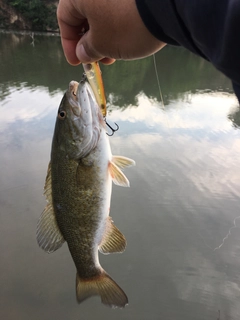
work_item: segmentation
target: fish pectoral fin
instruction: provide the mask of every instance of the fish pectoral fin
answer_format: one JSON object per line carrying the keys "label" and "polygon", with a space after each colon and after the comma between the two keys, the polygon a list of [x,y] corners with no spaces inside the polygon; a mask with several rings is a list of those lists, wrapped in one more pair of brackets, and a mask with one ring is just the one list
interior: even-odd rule
{"label": "fish pectoral fin", "polygon": [[128,299],[126,295],[122,289],[118,285],[103,269],[100,274],[94,278],[82,279],[77,274],[76,279],[76,293],[77,301],[80,303],[89,298],[98,294],[101,298],[102,303],[108,306],[113,308],[117,308],[117,307],[121,308],[125,307],[128,303]]}
{"label": "fish pectoral fin", "polygon": [[129,181],[126,176],[125,176],[121,170],[117,165],[110,161],[109,164],[109,168],[110,174],[114,183],[114,184],[125,187],[129,187],[130,185]]}
{"label": "fish pectoral fin", "polygon": [[45,251],[49,253],[53,252],[62,246],[65,241],[58,227],[53,208],[52,203],[51,180],[51,167],[49,163],[49,165],[46,180],[45,182],[44,193],[48,202],[48,204],[45,208],[41,215],[37,225],[37,241],[40,247]]}
{"label": "fish pectoral fin", "polygon": [[101,242],[99,246],[99,251],[104,254],[115,253],[120,253],[124,251],[126,247],[126,240],[124,236],[114,224],[110,217],[108,217],[106,229],[105,233]]}
{"label": "fish pectoral fin", "polygon": [[136,164],[135,161],[129,158],[122,156],[112,156],[112,162],[118,167],[122,169],[126,168],[127,167],[134,166]]}

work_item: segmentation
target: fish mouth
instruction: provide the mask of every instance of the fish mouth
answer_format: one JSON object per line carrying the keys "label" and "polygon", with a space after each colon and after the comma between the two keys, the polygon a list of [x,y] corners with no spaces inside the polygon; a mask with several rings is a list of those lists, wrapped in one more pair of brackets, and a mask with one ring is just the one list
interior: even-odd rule
{"label": "fish mouth", "polygon": [[80,81],[79,83],[75,81],[72,81],[69,83],[69,87],[67,91],[68,106],[71,116],[70,128],[73,142],[78,149],[78,151],[74,157],[81,158],[85,156],[90,153],[92,149],[96,147],[103,126],[100,115],[100,110],[97,103],[90,85],[87,81]]}
{"label": "fish mouth", "polygon": [[[71,81],[69,84],[68,94],[68,98],[72,109],[73,114],[77,117],[83,117],[83,113],[88,113],[92,115],[92,116],[96,115],[97,111],[97,103],[94,95],[92,91],[91,87],[88,82],[87,82],[83,80],[79,83],[75,81]],[[93,120],[91,116],[90,118]]]}
{"label": "fish mouth", "polygon": [[71,81],[69,84],[69,90],[71,93],[73,97],[73,98],[77,96],[77,90],[79,86],[79,83],[75,81]]}
{"label": "fish mouth", "polygon": [[70,104],[72,108],[72,111],[75,116],[78,117],[81,115],[81,109],[80,100],[79,83],[75,81],[71,81],[69,84],[69,88],[67,93]]}

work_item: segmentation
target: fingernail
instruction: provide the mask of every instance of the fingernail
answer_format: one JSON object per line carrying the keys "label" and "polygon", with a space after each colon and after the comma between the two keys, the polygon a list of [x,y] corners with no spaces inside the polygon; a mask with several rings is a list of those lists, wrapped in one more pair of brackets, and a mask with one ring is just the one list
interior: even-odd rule
{"label": "fingernail", "polygon": [[76,54],[79,60],[80,61],[84,63],[88,63],[92,62],[92,60],[87,54],[83,45],[84,44],[79,44],[81,45],[77,46],[76,50]]}

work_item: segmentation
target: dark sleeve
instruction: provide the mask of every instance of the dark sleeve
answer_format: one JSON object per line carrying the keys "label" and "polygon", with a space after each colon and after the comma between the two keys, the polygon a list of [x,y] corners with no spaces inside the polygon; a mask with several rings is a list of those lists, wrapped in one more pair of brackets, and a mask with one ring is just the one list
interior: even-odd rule
{"label": "dark sleeve", "polygon": [[216,68],[222,72],[232,80],[234,85],[234,89],[240,102],[240,0],[136,0],[139,13],[150,32],[158,39],[169,44],[176,45],[180,45],[211,62]]}

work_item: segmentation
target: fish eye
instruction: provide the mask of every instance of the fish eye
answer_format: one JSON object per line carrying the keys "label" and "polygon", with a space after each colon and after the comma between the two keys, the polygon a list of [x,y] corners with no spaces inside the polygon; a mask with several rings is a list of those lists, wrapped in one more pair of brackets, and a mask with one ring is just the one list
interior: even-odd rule
{"label": "fish eye", "polygon": [[66,115],[66,112],[64,111],[60,111],[58,114],[58,118],[62,120],[65,119]]}

